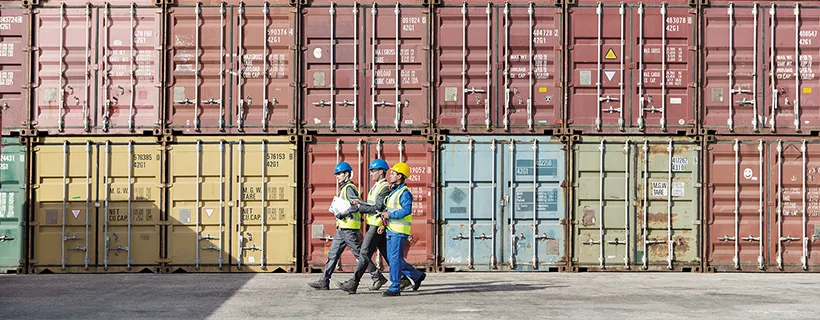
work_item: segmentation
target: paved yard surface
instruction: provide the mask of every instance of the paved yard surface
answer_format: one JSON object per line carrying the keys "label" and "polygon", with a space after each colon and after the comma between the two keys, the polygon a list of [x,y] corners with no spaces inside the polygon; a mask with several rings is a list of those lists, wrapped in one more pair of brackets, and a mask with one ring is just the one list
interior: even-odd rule
{"label": "paved yard surface", "polygon": [[741,318],[820,319],[820,274],[715,274],[649,273],[589,273],[575,274],[553,273],[449,273],[429,275],[419,291],[405,293],[402,297],[382,298],[378,292],[368,291],[364,282],[358,294],[350,295],[335,289],[335,281],[348,279],[350,274],[336,274],[329,291],[313,291],[305,283],[318,277],[314,275],[259,274],[91,275],[0,275],[0,319],[44,319],[63,318],[92,319],[174,318],[178,319],[201,318],[225,319],[284,318],[334,319],[341,318],[376,319],[397,319],[396,314],[411,319],[540,319],[553,318],[582,319],[622,319],[627,317],[645,319],[716,319]]}

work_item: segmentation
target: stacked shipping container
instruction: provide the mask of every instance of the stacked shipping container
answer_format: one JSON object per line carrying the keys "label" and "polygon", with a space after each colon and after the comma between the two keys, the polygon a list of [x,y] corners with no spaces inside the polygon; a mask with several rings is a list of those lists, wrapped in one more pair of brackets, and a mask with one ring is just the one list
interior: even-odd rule
{"label": "stacked shipping container", "polygon": [[[815,271],[819,262],[810,254],[815,241],[812,152],[818,132],[814,80],[820,7],[813,1],[581,1],[542,3],[525,1],[441,2],[230,1],[38,2],[0,6],[0,97],[3,141],[0,175],[0,269],[33,272],[313,272],[325,263],[335,224],[325,209],[336,190],[330,171],[339,160],[354,164],[356,184],[366,198],[368,162],[378,158],[412,165],[408,184],[415,197],[413,232],[405,257],[416,267],[442,271],[461,270],[563,271],[618,270]],[[349,272],[356,261],[348,251],[338,268]]]}

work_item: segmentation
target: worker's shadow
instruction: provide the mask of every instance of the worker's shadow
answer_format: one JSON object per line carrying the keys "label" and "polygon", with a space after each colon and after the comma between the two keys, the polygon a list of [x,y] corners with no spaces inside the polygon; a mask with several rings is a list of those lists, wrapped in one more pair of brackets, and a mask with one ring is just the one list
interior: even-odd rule
{"label": "worker's shadow", "polygon": [[418,292],[412,294],[421,296],[428,295],[454,294],[465,293],[504,292],[527,291],[535,291],[550,288],[555,288],[568,287],[565,285],[538,284],[519,284],[510,282],[488,281],[483,282],[466,282],[444,283],[437,283],[423,284]]}

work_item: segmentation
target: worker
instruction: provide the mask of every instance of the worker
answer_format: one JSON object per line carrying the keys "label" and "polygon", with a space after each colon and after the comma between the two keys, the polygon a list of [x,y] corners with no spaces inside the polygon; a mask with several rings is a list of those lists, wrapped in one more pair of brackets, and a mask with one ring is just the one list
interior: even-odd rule
{"label": "worker", "polygon": [[[370,290],[378,290],[388,281],[381,273],[372,261],[372,256],[377,248],[384,260],[388,261],[385,231],[382,218],[378,213],[385,210],[385,200],[390,193],[389,184],[385,178],[389,167],[386,161],[381,159],[374,159],[369,166],[370,175],[372,186],[367,195],[367,202],[357,201],[358,209],[360,214],[365,214],[366,232],[362,244],[360,256],[354,274],[353,278],[343,283],[337,283],[340,289],[351,294],[356,294],[359,283],[366,270],[370,274],[373,281]],[[402,276],[402,289],[411,286],[410,280]]]}
{"label": "worker", "polygon": [[412,218],[412,195],[405,183],[406,179],[410,176],[410,168],[406,163],[400,162],[394,165],[389,172],[388,181],[391,185],[391,192],[388,196],[385,203],[387,212],[382,212],[382,218],[387,220],[387,236],[388,258],[390,269],[390,276],[391,286],[381,295],[385,297],[399,296],[401,291],[400,286],[400,275],[404,274],[413,281],[413,291],[417,291],[425,278],[426,274],[417,270],[411,265],[404,261],[403,254],[411,230]]}
{"label": "worker", "polygon": [[[349,247],[357,260],[361,260],[360,253],[361,249],[360,245],[361,231],[361,215],[358,211],[358,206],[352,205],[346,212],[334,212],[336,219],[336,229],[322,276],[319,280],[309,283],[309,286],[318,290],[329,290],[329,285],[332,274],[345,248]],[[351,165],[346,162],[339,162],[334,169],[334,174],[339,188],[338,197],[346,201],[351,202],[359,201],[359,191],[351,180],[353,174]]]}

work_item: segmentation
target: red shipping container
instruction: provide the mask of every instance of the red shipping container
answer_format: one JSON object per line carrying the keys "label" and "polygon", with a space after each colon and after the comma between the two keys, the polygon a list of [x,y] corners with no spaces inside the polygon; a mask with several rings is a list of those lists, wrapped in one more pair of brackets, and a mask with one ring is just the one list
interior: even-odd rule
{"label": "red shipping container", "polygon": [[29,17],[28,10],[18,7],[13,7],[2,5],[0,9],[0,126],[3,136],[9,135],[13,132],[17,134],[26,134],[28,123],[28,68],[28,57],[25,51],[29,43]]}
{"label": "red shipping container", "polygon": [[429,113],[429,64],[428,9],[417,4],[399,5],[395,1],[383,4],[352,4],[314,3],[302,10],[302,53],[301,72],[302,92],[300,113],[304,134],[341,133],[418,134],[427,133]]}
{"label": "red shipping container", "polygon": [[295,134],[296,123],[295,116],[295,37],[296,11],[285,1],[243,3],[239,1],[199,3],[193,1],[182,1],[178,6],[168,9],[170,15],[168,60],[169,70],[167,93],[167,128],[173,132],[185,134],[211,133],[216,134],[268,133]]}
{"label": "red shipping container", "polygon": [[706,133],[729,134],[773,133],[784,134],[807,134],[820,132],[820,89],[815,93],[816,79],[815,74],[820,72],[814,60],[820,60],[820,6],[814,1],[711,1],[711,5],[702,9],[702,73],[703,77],[702,106],[702,127]]}
{"label": "red shipping container", "polygon": [[707,187],[705,220],[707,224],[707,270],[732,271],[820,271],[820,256],[811,253],[820,238],[820,188],[817,183],[820,166],[820,140],[813,138],[809,140],[785,137],[722,137],[708,144],[706,174]]}
{"label": "red shipping container", "polygon": [[568,12],[568,76],[567,127],[574,133],[624,133],[695,134],[697,102],[696,74],[697,70],[696,57],[697,11],[689,6],[689,0],[640,2],[636,1],[580,1],[577,7],[569,7]]}
{"label": "red shipping container", "polygon": [[534,4],[528,1],[514,1],[493,3],[480,2],[446,5],[436,8],[435,37],[435,106],[436,124],[442,133],[467,132],[471,133],[502,132],[560,134],[563,126],[563,35],[563,10],[551,4]]}
{"label": "red shipping container", "polygon": [[160,134],[160,92],[162,69],[161,59],[162,9],[153,6],[153,1],[134,2],[92,3],[76,2],[49,2],[33,10],[32,65],[33,104],[32,125],[34,130],[51,134]]}
{"label": "red shipping container", "polygon": [[[395,137],[318,136],[305,143],[304,184],[304,246],[305,272],[309,272],[313,269],[321,269],[327,261],[327,256],[335,230],[335,217],[327,211],[337,190],[333,169],[338,162],[345,161],[351,164],[354,169],[353,181],[359,188],[362,199],[366,199],[371,184],[367,168],[370,162],[378,157],[385,160],[391,165],[404,160],[411,168],[411,175],[406,182],[413,195],[413,219],[410,244],[406,249],[405,258],[407,262],[418,267],[432,268],[435,263],[435,236],[434,225],[435,209],[434,156],[434,145],[422,137]],[[355,268],[356,260],[350,250],[346,250],[340,260],[341,269],[351,273]],[[373,261],[380,259],[374,254]]]}

